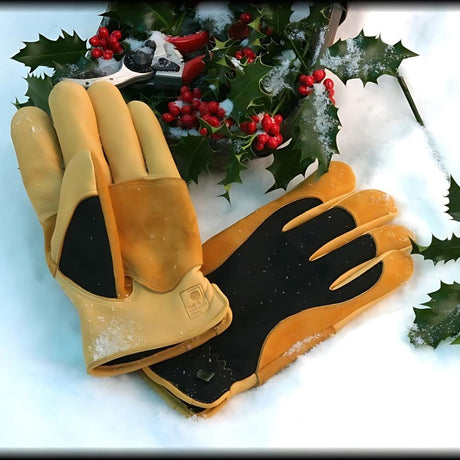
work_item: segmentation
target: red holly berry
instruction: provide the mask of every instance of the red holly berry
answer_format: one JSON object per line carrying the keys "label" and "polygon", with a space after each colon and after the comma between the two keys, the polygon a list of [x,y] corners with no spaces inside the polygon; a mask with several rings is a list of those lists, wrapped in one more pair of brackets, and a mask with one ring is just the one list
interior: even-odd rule
{"label": "red holly berry", "polygon": [[114,37],[116,40],[120,40],[122,36],[122,32],[121,31],[117,29],[117,30],[112,31],[110,35]]}
{"label": "red holly berry", "polygon": [[202,136],[206,136],[207,134],[207,128],[204,127],[200,129],[199,128],[199,132]]}
{"label": "red holly berry", "polygon": [[268,36],[272,35],[273,31],[272,27],[268,26],[267,25],[265,32],[266,35]]}
{"label": "red holly berry", "polygon": [[274,120],[279,126],[282,123],[283,119],[282,115],[278,114],[274,116]]}
{"label": "red holly berry", "polygon": [[243,51],[239,50],[235,52],[235,58],[239,60],[241,60],[243,57],[244,56]]}
{"label": "red holly berry", "polygon": [[254,147],[257,151],[261,151],[265,148],[265,144],[258,142],[253,143]]}
{"label": "red holly berry", "polygon": [[315,81],[316,82],[320,82],[325,78],[326,74],[325,70],[323,69],[318,69],[313,72],[313,77]]}
{"label": "red holly berry", "polygon": [[270,149],[275,149],[279,146],[278,141],[275,137],[270,136],[267,141],[266,146]]}
{"label": "red holly berry", "polygon": [[301,85],[308,86],[313,86],[313,85],[315,81],[313,76],[309,75],[301,74],[299,77],[299,81]]}
{"label": "red holly berry", "polygon": [[251,115],[251,119],[256,123],[258,123],[260,121],[258,115]]}
{"label": "red holly berry", "polygon": [[166,112],[167,113],[162,114],[162,120],[168,123],[171,123],[174,119],[175,121],[175,116],[170,113]]}
{"label": "red holly berry", "polygon": [[190,105],[184,104],[180,109],[181,114],[191,114],[192,112],[192,106]]}
{"label": "red holly berry", "polygon": [[106,42],[108,47],[113,50],[113,49],[119,45],[119,43],[117,39],[113,36],[111,34],[108,38],[107,36]]}
{"label": "red holly berry", "polygon": [[250,22],[252,18],[251,14],[246,12],[245,13],[241,13],[240,18],[241,21],[246,24]]}
{"label": "red holly berry", "polygon": [[313,89],[305,85],[300,85],[302,86],[299,86],[298,90],[301,95],[306,96],[312,93],[313,91]]}
{"label": "red holly berry", "polygon": [[99,46],[99,38],[95,35],[93,36],[89,39],[89,42],[91,45],[96,47]]}
{"label": "red holly berry", "polygon": [[123,46],[118,43],[117,44],[117,45],[113,47],[113,50],[114,54],[122,54],[124,50]]}
{"label": "red holly berry", "polygon": [[256,138],[257,142],[258,143],[264,145],[265,145],[268,140],[269,136],[267,134],[263,133],[259,134],[258,134]]}
{"label": "red holly berry", "polygon": [[192,92],[193,96],[198,99],[200,99],[202,96],[201,90],[198,88],[194,88]]}
{"label": "red holly berry", "polygon": [[279,133],[280,131],[280,126],[278,124],[274,123],[270,126],[270,127],[268,131],[269,134],[274,135]]}
{"label": "red holly berry", "polygon": [[219,118],[224,118],[226,116],[226,112],[224,108],[220,107],[219,107],[216,113]]}
{"label": "red holly berry", "polygon": [[191,91],[187,91],[182,94],[182,98],[184,102],[186,102],[191,103],[193,99],[193,95]]}
{"label": "red holly berry", "polygon": [[103,52],[102,51],[100,48],[93,48],[91,52],[92,57],[96,58],[100,58],[101,57]]}
{"label": "red holly berry", "polygon": [[202,117],[207,123],[214,127],[216,127],[220,126],[220,122],[218,118],[214,116],[210,115],[206,115]]}
{"label": "red holly berry", "polygon": [[98,29],[97,36],[100,38],[105,38],[109,36],[109,32],[107,28],[105,27],[101,27]]}
{"label": "red holly berry", "polygon": [[106,49],[102,51],[102,56],[104,60],[109,60],[113,58],[113,50]]}
{"label": "red holly berry", "polygon": [[330,90],[334,87],[334,83],[332,79],[328,78],[326,78],[323,82],[323,83],[326,88],[326,89]]}
{"label": "red holly berry", "polygon": [[209,113],[208,103],[203,101],[204,102],[201,102],[198,109],[202,117],[205,115]]}
{"label": "red holly berry", "polygon": [[214,101],[209,101],[208,104],[209,113],[213,114],[217,112],[219,108],[219,106],[218,102]]}
{"label": "red holly berry", "polygon": [[169,102],[168,105],[168,109],[171,114],[176,117],[180,114],[181,110],[175,103],[176,102]]}

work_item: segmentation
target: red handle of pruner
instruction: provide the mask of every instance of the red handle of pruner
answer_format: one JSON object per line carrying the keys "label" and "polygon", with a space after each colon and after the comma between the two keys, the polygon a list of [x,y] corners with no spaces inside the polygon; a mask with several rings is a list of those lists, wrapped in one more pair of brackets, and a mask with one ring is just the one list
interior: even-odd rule
{"label": "red handle of pruner", "polygon": [[182,76],[182,80],[184,85],[189,85],[199,74],[203,72],[205,65],[203,59],[205,55],[200,55],[185,63]]}
{"label": "red handle of pruner", "polygon": [[174,45],[181,54],[186,54],[199,49],[203,47],[207,44],[209,39],[209,35],[208,31],[202,31],[192,34],[184,36],[166,36],[166,40]]}

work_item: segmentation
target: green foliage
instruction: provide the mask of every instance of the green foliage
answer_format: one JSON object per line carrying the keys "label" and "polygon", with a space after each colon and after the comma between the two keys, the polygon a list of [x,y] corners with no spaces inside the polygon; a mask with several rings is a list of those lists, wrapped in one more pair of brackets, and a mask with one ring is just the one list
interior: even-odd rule
{"label": "green foliage", "polygon": [[256,59],[256,61],[245,66],[244,70],[237,70],[236,76],[232,81],[231,88],[227,97],[233,102],[233,108],[230,116],[237,122],[239,122],[241,117],[246,114],[248,109],[260,107],[258,100],[265,95],[261,88],[261,81],[267,74],[271,68],[261,63],[260,59]]}
{"label": "green foliage", "polygon": [[[414,345],[426,344],[435,348],[441,341],[451,337],[458,337],[450,344],[460,344],[460,284],[447,285],[442,283],[440,290],[431,294],[431,301],[425,305],[429,308],[424,309],[414,308],[415,316],[414,323],[409,333],[409,338]],[[460,258],[460,238],[453,235],[449,240],[440,240],[433,237],[430,246],[424,247],[412,242],[413,254],[421,254],[425,259],[429,259],[435,262],[454,260]],[[460,189],[451,176],[449,191],[449,213],[455,220],[460,221]]]}
{"label": "green foliage", "polygon": [[450,180],[449,195],[449,201],[448,212],[451,217],[455,220],[460,221],[460,187],[451,176]]}
{"label": "green foliage", "polygon": [[11,58],[20,62],[31,68],[31,72],[40,66],[54,67],[56,63],[59,64],[71,64],[76,62],[82,58],[87,51],[86,42],[80,38],[76,32],[71,35],[62,29],[62,35],[53,41],[39,34],[39,40],[35,42],[23,42],[26,46]]}
{"label": "green foliage", "polygon": [[437,291],[430,294],[431,300],[423,304],[428,308],[414,308],[415,314],[415,321],[409,333],[410,342],[417,346],[426,345],[436,348],[440,342],[448,338],[457,337],[453,343],[459,343],[460,325],[460,284],[454,283],[451,285],[441,283],[441,288]]}
{"label": "green foliage", "polygon": [[421,254],[425,259],[429,259],[435,262],[454,260],[460,258],[460,239],[454,235],[449,239],[445,240],[440,240],[433,236],[430,246],[424,247],[413,244],[413,254]]}
{"label": "green foliage", "polygon": [[[317,105],[322,83],[315,83],[315,92],[306,98],[298,92],[300,74],[310,74],[322,65],[333,71],[345,81],[349,78],[362,78],[364,82],[373,81],[384,72],[394,75],[402,59],[416,55],[400,45],[388,46],[378,39],[361,35],[350,42],[340,42],[325,50],[325,42],[332,8],[341,4],[332,2],[313,2],[304,10],[310,12],[304,17],[293,20],[294,2],[222,2],[223,17],[229,18],[224,27],[218,27],[212,19],[197,15],[198,5],[193,2],[170,2],[162,0],[128,3],[119,1],[109,2],[100,22],[110,30],[120,29],[123,35],[122,46],[129,51],[133,39],[140,41],[148,39],[154,29],[168,35],[187,35],[203,29],[210,33],[211,39],[205,48],[185,57],[185,61],[199,54],[204,55],[205,70],[190,86],[201,89],[203,101],[227,101],[231,106],[220,128],[212,128],[200,118],[200,127],[206,127],[210,135],[202,136],[195,132],[177,134],[171,125],[161,120],[163,130],[181,174],[186,182],[197,182],[200,175],[216,168],[224,172],[224,178],[220,183],[224,189],[222,196],[229,200],[232,183],[241,182],[241,174],[251,161],[259,156],[272,155],[273,161],[267,168],[275,179],[270,190],[287,187],[291,179],[304,172],[311,163],[318,162],[319,174],[327,171],[332,155],[338,152],[336,138],[339,128],[337,110],[329,99],[323,97],[323,105]],[[48,111],[47,99],[51,87],[63,78],[88,78],[101,75],[100,61],[90,56],[90,45],[75,33],[71,35],[63,31],[63,35],[53,42],[40,34],[38,42],[30,42],[12,58],[29,66],[32,72],[39,66],[50,66],[55,72],[49,77],[28,76],[27,101],[14,104],[19,108],[26,105],[35,105]],[[249,135],[240,129],[239,122],[249,120],[252,114],[282,115],[281,131],[284,145],[277,149],[256,151],[254,145],[258,132]],[[177,100],[180,88],[163,88],[139,82],[119,89],[126,101],[138,99],[147,103],[159,118],[168,110],[168,102]],[[236,59],[234,54],[246,47],[257,55],[254,61]],[[250,22],[246,24],[239,19],[242,12],[251,14]],[[119,60],[123,57],[116,54],[115,59]],[[360,58],[356,66],[356,53]]]}
{"label": "green foliage", "polygon": [[26,79],[28,85],[28,89],[26,95],[30,98],[30,102],[35,106],[40,108],[46,112],[50,113],[48,102],[48,97],[51,90],[53,86],[50,77],[46,76],[40,77],[29,75]]}
{"label": "green foliage", "polygon": [[362,31],[357,37],[344,40],[340,40],[326,50],[324,54],[320,59],[320,64],[329,69],[344,82],[350,79],[357,78],[361,79],[363,83],[372,82],[377,83],[377,78],[385,73],[396,77],[398,67],[403,59],[416,56],[417,54],[407,49],[399,42],[394,45],[389,45],[385,43],[379,38],[365,36]]}

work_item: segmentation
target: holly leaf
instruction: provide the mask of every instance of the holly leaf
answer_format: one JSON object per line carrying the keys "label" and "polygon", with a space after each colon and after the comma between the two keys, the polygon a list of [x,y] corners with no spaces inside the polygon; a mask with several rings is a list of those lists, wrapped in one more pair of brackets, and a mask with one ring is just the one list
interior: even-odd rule
{"label": "holly leaf", "polygon": [[444,240],[440,240],[434,237],[433,237],[430,245],[425,247],[417,245],[416,243],[412,242],[413,249],[412,253],[417,254],[421,254],[425,259],[429,259],[435,262],[454,260],[460,258],[460,239],[454,235],[452,235],[451,239]]}
{"label": "holly leaf", "polygon": [[246,66],[243,71],[238,71],[236,77],[232,81],[228,97],[233,103],[233,107],[229,116],[238,122],[241,116],[245,113],[249,107],[256,104],[257,99],[266,95],[261,88],[261,81],[271,69],[271,67],[266,65],[261,62],[260,58],[257,58],[256,60]]}
{"label": "holly leaf", "polygon": [[40,66],[54,67],[55,63],[62,64],[70,64],[75,63],[84,56],[87,50],[86,41],[82,40],[75,31],[73,36],[61,29],[62,35],[55,40],[50,40],[39,33],[39,40],[34,42],[23,42],[26,46],[11,58],[22,63],[31,68],[31,72]]}
{"label": "holly leaf", "polygon": [[28,89],[25,95],[29,97],[29,104],[40,108],[49,114],[50,112],[48,101],[49,94],[53,86],[52,81],[50,77],[45,75],[44,77],[30,75],[24,79],[28,82]]}
{"label": "holly leaf", "polygon": [[448,212],[452,217],[455,221],[460,221],[460,187],[451,176],[450,180],[449,195],[449,201]]}
{"label": "holly leaf", "polygon": [[327,95],[325,88],[320,84],[315,84],[315,89],[310,95],[302,99],[293,113],[286,118],[283,133],[283,138],[287,140],[292,136],[292,149],[300,152],[299,163],[309,165],[313,160],[318,160],[318,170],[321,175],[328,170],[330,161],[333,154],[339,154],[336,142],[336,139],[340,126],[336,107],[332,104]]}
{"label": "holly leaf", "polygon": [[225,169],[225,178],[218,183],[224,186],[225,191],[222,195],[218,195],[225,197],[230,203],[230,198],[229,194],[232,184],[236,182],[238,183],[242,183],[241,172],[247,169],[247,165],[242,162],[242,158],[244,154],[236,154],[232,155]]}
{"label": "holly leaf", "polygon": [[297,149],[293,149],[288,146],[279,150],[278,149],[273,152],[274,161],[270,166],[266,168],[274,176],[275,182],[274,184],[267,192],[281,188],[286,189],[290,181],[299,174],[304,174],[308,166],[315,160],[309,157],[301,161],[301,152]]}
{"label": "holly leaf", "polygon": [[169,2],[159,1],[154,3],[146,2],[136,2],[134,8],[132,3],[116,1],[118,2],[109,2],[108,10],[100,15],[105,16],[125,26],[129,26],[134,34],[154,30],[166,33],[176,34],[176,30],[174,24],[177,17],[175,13],[174,5]]}
{"label": "holly leaf", "polygon": [[416,346],[427,345],[436,348],[442,340],[452,337],[457,337],[452,343],[459,343],[458,335],[460,332],[460,284],[454,283],[450,285],[441,282],[441,288],[437,291],[430,294],[431,300],[424,304],[427,308],[414,308],[415,316],[414,323],[408,335],[412,344]]}
{"label": "holly leaf", "polygon": [[210,146],[206,137],[199,135],[192,135],[190,134],[180,138],[179,142],[173,143],[169,143],[170,150],[174,158],[180,174],[183,179],[188,183],[192,181],[198,184],[198,177],[201,172],[207,171],[211,159],[214,153]]}
{"label": "holly leaf", "polygon": [[357,37],[344,40],[340,40],[330,47],[325,50],[319,61],[322,66],[328,68],[344,82],[350,79],[357,78],[361,79],[364,84],[370,82],[377,83],[377,78],[383,74],[388,74],[393,76],[397,76],[397,70],[402,60],[406,58],[417,56],[417,54],[409,50],[402,45],[400,41],[392,46],[385,43],[378,37],[365,36],[362,31]]}

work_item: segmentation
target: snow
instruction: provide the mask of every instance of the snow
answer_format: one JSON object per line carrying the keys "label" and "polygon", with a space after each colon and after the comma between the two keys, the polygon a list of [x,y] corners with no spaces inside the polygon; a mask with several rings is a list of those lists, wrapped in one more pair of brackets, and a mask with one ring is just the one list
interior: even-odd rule
{"label": "snow", "polygon": [[[220,412],[206,420],[188,419],[169,407],[139,374],[105,378],[88,377],[84,368],[77,312],[48,271],[44,258],[41,228],[22,185],[9,132],[15,97],[24,100],[26,67],[10,59],[22,46],[23,41],[37,41],[39,33],[55,40],[61,28],[69,32],[75,29],[81,37],[90,37],[97,29],[106,3],[0,4],[0,28],[5,36],[1,50],[1,158],[0,179],[3,189],[1,203],[3,228],[0,249],[0,274],[5,298],[0,313],[0,358],[1,370],[0,449],[25,454],[27,448],[44,452],[53,448],[66,453],[87,449],[99,452],[165,454],[189,454],[254,453],[335,454],[373,452],[458,452],[460,445],[458,431],[460,364],[460,348],[444,342],[437,349],[412,347],[407,336],[414,319],[413,307],[419,307],[444,283],[460,282],[460,261],[436,264],[414,255],[415,273],[406,285],[352,321],[331,338],[318,345],[260,387],[234,397]],[[417,5],[370,3],[351,4],[347,20],[339,28],[338,37],[345,39],[356,36],[363,27],[366,35],[379,36],[390,45],[402,40],[403,45],[420,55],[403,61],[400,68],[426,126],[418,125],[395,78],[388,76],[379,77],[378,85],[351,79],[345,86],[329,73],[335,84],[335,97],[342,126],[337,139],[341,154],[336,158],[351,165],[357,175],[357,188],[378,188],[393,196],[401,212],[394,221],[412,229],[420,245],[429,245],[432,235],[442,240],[460,234],[460,227],[447,216],[448,171],[460,183],[460,162],[458,158],[458,121],[460,64],[457,50],[460,9],[456,4]],[[242,175],[244,180],[231,188],[232,205],[222,198],[221,176],[205,175],[190,187],[204,240],[283,192],[264,193],[274,183],[271,174],[265,169],[271,158],[255,161]],[[293,179],[291,187],[302,178]]]}

